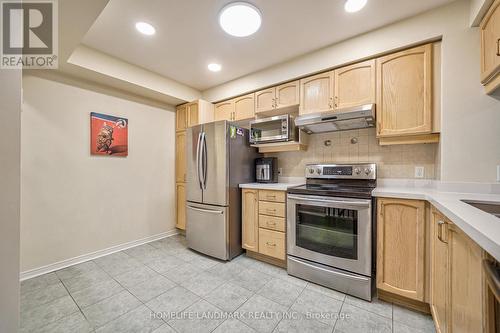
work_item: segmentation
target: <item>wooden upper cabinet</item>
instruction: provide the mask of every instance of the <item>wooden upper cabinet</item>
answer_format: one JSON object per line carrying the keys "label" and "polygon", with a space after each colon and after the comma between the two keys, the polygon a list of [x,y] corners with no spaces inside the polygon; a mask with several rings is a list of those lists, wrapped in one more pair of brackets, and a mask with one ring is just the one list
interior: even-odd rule
{"label": "wooden upper cabinet", "polygon": [[424,285],[425,277],[424,273],[425,243],[425,201],[380,198],[378,201],[377,242],[377,288],[405,297],[420,301],[424,301]]}
{"label": "wooden upper cabinet", "polygon": [[226,101],[215,104],[214,113],[214,119],[215,121],[224,120],[229,120],[229,121],[233,120],[234,108],[234,100],[230,100]]}
{"label": "wooden upper cabinet", "polygon": [[447,220],[442,214],[433,208],[431,215],[430,231],[431,253],[430,257],[431,261],[430,270],[430,307],[437,333],[448,333],[448,284],[449,276],[448,253],[448,247],[445,233]]}
{"label": "wooden upper cabinet", "polygon": [[188,103],[186,107],[187,111],[188,127],[191,127],[199,124],[199,106],[197,102],[192,102],[194,103]]}
{"label": "wooden upper cabinet", "polygon": [[481,50],[481,82],[486,83],[491,80],[494,76],[500,72],[500,0],[495,0],[481,22],[480,26]]}
{"label": "wooden upper cabinet", "polygon": [[234,101],[234,109],[233,120],[239,121],[240,120],[250,119],[255,117],[255,113],[254,108],[255,108],[254,99],[254,93],[249,94],[235,98]]}
{"label": "wooden upper cabinet", "polygon": [[180,229],[185,230],[186,226],[186,198],[185,183],[177,183],[176,186],[176,213],[177,211],[176,227]]}
{"label": "wooden upper cabinet", "polygon": [[257,114],[261,112],[266,112],[275,109],[275,97],[276,89],[277,88],[274,87],[270,88],[255,92],[255,113]]}
{"label": "wooden upper cabinet", "polygon": [[303,114],[327,111],[333,109],[333,93],[334,77],[333,70],[329,72],[323,73],[308,77],[300,80],[300,101],[299,114]]}
{"label": "wooden upper cabinet", "polygon": [[364,62],[359,63],[344,67],[334,70],[334,88],[335,92],[334,97],[334,108],[344,108],[368,104],[375,103],[375,60],[369,60]]}
{"label": "wooden upper cabinet", "polygon": [[186,129],[188,125],[188,120],[187,109],[186,104],[182,105],[181,105],[176,108],[176,131],[181,131],[186,130]]}
{"label": "wooden upper cabinet", "polygon": [[251,251],[258,252],[258,234],[259,230],[258,219],[258,190],[244,189],[242,191],[242,247],[246,249]]}
{"label": "wooden upper cabinet", "polygon": [[483,280],[482,273],[482,249],[459,229],[453,224],[449,224],[448,229],[449,272],[450,276],[449,301],[450,324],[449,331],[455,333],[482,332],[483,318],[483,304],[482,297],[483,293],[482,284]]}
{"label": "wooden upper cabinet", "polygon": [[299,105],[300,100],[299,95],[300,88],[299,81],[294,81],[285,83],[275,87],[275,108],[285,108]]}
{"label": "wooden upper cabinet", "polygon": [[184,131],[176,133],[176,168],[175,172],[176,176],[176,182],[185,182],[186,180],[187,161],[186,156],[186,133],[187,132]]}
{"label": "wooden upper cabinet", "polygon": [[377,137],[402,136],[431,133],[432,129],[432,43],[388,55],[377,59],[377,69],[376,73],[377,83],[376,105],[377,121]]}

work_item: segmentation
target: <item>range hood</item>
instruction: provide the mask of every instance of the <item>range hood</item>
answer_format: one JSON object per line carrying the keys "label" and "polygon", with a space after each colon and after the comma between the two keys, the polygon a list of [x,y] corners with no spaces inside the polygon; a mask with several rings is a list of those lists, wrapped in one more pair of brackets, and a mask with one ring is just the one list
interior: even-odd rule
{"label": "range hood", "polygon": [[375,104],[366,104],[364,105],[334,110],[325,112],[303,115],[295,118],[295,125],[309,134],[349,130],[356,129],[374,127],[375,125]]}

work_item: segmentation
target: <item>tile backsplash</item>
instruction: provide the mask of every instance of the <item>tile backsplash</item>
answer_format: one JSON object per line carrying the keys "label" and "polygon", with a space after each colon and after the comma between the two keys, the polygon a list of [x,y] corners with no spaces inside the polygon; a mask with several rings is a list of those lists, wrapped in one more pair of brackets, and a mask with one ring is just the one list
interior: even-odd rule
{"label": "tile backsplash", "polygon": [[[379,146],[376,138],[375,129],[361,129],[348,131],[317,134],[310,135],[308,150],[299,152],[289,152],[266,154],[266,156],[278,157],[278,165],[282,170],[282,176],[289,177],[304,177],[305,165],[309,163],[337,163],[372,162],[377,164],[378,178],[415,178],[415,166],[424,166],[425,179],[435,179],[437,174],[438,150],[438,144],[426,144]],[[325,145],[326,140],[330,140],[330,146]],[[357,139],[357,143],[352,143],[353,138]]]}

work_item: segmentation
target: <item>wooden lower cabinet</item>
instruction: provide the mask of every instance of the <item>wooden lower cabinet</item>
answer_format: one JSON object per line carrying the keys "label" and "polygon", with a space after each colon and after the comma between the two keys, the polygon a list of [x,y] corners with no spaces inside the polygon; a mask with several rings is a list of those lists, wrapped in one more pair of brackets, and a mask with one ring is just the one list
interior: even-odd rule
{"label": "wooden lower cabinet", "polygon": [[269,259],[271,263],[282,266],[285,264],[286,248],[286,221],[285,217],[286,207],[286,193],[283,191],[277,191],[250,189],[242,189],[242,247],[254,255],[259,255],[258,259],[264,260]]}
{"label": "wooden lower cabinet", "polygon": [[433,207],[431,225],[432,235],[431,240],[432,244],[431,249],[431,310],[436,327],[438,333],[449,333],[483,332],[483,316],[487,313],[483,309],[483,290],[482,261],[483,253],[482,249],[455,225]]}
{"label": "wooden lower cabinet", "polygon": [[378,198],[377,240],[377,288],[400,296],[419,301],[424,301],[425,263],[425,201],[385,198]]}
{"label": "wooden lower cabinet", "polygon": [[176,213],[177,211],[176,218],[176,227],[180,229],[185,230],[186,228],[186,194],[185,183],[176,183]]}
{"label": "wooden lower cabinet", "polygon": [[258,226],[258,191],[251,189],[243,189],[242,192],[242,246],[243,248],[251,251],[258,252]]}

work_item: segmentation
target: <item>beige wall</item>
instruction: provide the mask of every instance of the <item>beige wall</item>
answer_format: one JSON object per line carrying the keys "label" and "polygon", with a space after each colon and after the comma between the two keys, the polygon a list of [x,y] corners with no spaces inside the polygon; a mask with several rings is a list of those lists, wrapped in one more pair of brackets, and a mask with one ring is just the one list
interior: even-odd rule
{"label": "beige wall", "polygon": [[[309,149],[304,152],[288,152],[265,155],[279,157],[279,166],[282,170],[282,176],[289,177],[303,177],[306,163],[340,163],[363,162],[373,162],[377,163],[378,178],[414,178],[415,166],[423,166],[425,170],[425,178],[435,179],[437,144],[382,146],[378,145],[374,129],[364,129],[339,132],[309,135]],[[324,145],[325,140],[330,140],[331,146]],[[356,138],[358,143],[351,143],[351,138]]]}
{"label": "beige wall", "polygon": [[399,22],[311,53],[288,62],[254,73],[203,92],[203,98],[210,101],[216,101],[332,67],[423,41],[442,37],[441,99],[442,113],[442,127],[439,162],[440,173],[436,177],[449,181],[496,182],[496,165],[500,163],[500,102],[484,94],[479,77],[479,28],[469,28],[471,4],[466,0],[459,0],[448,5]]}
{"label": "beige wall", "polygon": [[17,332],[19,321],[19,250],[20,206],[20,137],[21,83],[21,70],[9,70],[1,69],[0,74],[0,195],[0,332],[10,333]]}
{"label": "beige wall", "polygon": [[[32,76],[28,76],[23,79],[24,99],[22,118],[22,200],[21,223],[21,270],[24,271],[161,233],[173,230],[175,209],[174,178],[174,145],[175,135],[173,107],[162,109],[69,85]],[[90,112],[98,112],[129,118],[129,156],[125,158],[113,157],[91,156],[89,152],[90,137]]]}

